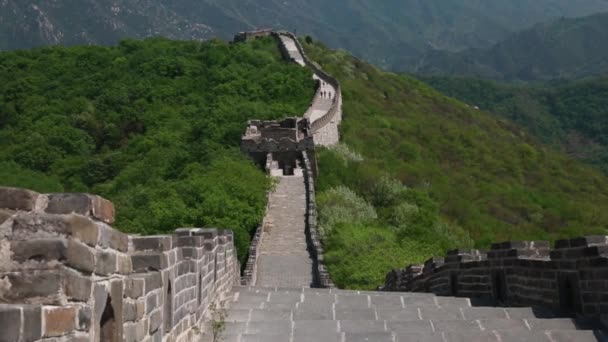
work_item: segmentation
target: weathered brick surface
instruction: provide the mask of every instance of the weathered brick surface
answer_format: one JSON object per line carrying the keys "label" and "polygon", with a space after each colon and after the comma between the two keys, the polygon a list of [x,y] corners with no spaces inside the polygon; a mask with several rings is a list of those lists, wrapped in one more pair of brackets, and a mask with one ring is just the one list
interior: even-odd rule
{"label": "weathered brick surface", "polygon": [[45,326],[44,335],[46,337],[54,337],[67,335],[76,329],[76,320],[78,312],[77,307],[45,307],[43,311],[44,328]]}
{"label": "weathered brick surface", "polygon": [[493,244],[491,251],[483,252],[475,250],[458,250],[449,252],[445,258],[431,258],[423,266],[411,265],[403,270],[394,270],[387,275],[385,284],[382,289],[388,291],[414,291],[474,298],[481,298],[511,306],[541,306],[581,314],[592,317],[598,317],[608,314],[608,236],[592,236],[556,241],[556,249],[550,249],[550,244],[545,241],[512,241]]}
{"label": "weathered brick surface", "polygon": [[[184,336],[194,336],[192,328],[202,326],[210,305],[221,299],[239,280],[239,267],[234,248],[232,232],[227,230],[188,228],[178,229],[175,235],[151,237],[130,237],[95,219],[95,207],[94,196],[74,194],[53,194],[49,199],[50,208],[15,211],[3,209],[12,220],[1,237],[2,248],[9,248],[0,270],[1,285],[10,287],[10,291],[3,291],[1,300],[12,304],[0,305],[0,341],[98,341],[102,322],[109,321],[113,336],[120,341],[152,341],[159,340],[184,341]],[[30,194],[11,190],[10,194]]]}
{"label": "weathered brick surface", "polygon": [[0,208],[5,209],[17,210],[22,211],[30,211],[34,210],[37,198],[40,194],[30,190],[18,188],[0,187]]}

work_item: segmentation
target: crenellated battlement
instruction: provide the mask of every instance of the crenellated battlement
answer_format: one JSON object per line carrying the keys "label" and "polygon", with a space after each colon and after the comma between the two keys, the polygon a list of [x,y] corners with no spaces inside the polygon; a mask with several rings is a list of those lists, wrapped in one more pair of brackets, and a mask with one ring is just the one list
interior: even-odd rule
{"label": "crenellated battlement", "polygon": [[35,341],[58,338],[52,341],[136,341],[155,340],[190,341],[204,328],[211,304],[219,302],[239,281],[239,267],[233,242],[232,232],[227,230],[188,228],[177,229],[174,234],[154,236],[131,236],[114,229],[108,224],[114,222],[114,207],[111,202],[95,195],[70,193],[40,194],[26,189],[0,188],[0,319],[1,341]]}
{"label": "crenellated battlement", "polygon": [[388,274],[382,290],[395,291],[431,292],[438,295],[476,298],[497,304],[508,306],[539,306],[590,317],[598,317],[608,314],[608,236],[588,236],[556,241],[554,249],[548,241],[512,241],[493,244],[488,252],[476,250],[458,250],[450,251],[445,258],[432,258],[426,261],[424,265],[411,265],[401,270],[394,270]]}

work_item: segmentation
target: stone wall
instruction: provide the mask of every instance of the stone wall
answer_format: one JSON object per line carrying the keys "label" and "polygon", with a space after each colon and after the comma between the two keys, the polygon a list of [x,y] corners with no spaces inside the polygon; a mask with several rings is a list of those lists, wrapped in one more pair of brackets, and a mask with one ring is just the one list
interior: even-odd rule
{"label": "stone wall", "polygon": [[387,275],[385,284],[381,289],[387,291],[400,291],[431,292],[435,294],[475,298],[506,306],[540,306],[591,317],[603,317],[608,314],[608,236],[590,236],[556,241],[554,249],[545,241],[530,241],[497,243],[487,252],[475,250],[457,250],[449,252],[445,258],[432,258],[423,265],[411,265],[402,270],[394,270]]}
{"label": "stone wall", "polygon": [[[342,95],[340,82],[335,78],[327,73],[315,62],[308,58],[301,44],[295,35],[289,32],[279,32],[275,35],[282,35],[290,37],[295,43],[298,50],[302,56],[307,67],[311,69],[320,79],[331,85],[335,88],[335,95],[333,103],[327,113],[318,119],[311,123],[311,127],[316,144],[325,146],[336,145],[339,141],[339,128],[342,118]],[[281,43],[280,45],[283,55],[289,59],[289,53]],[[318,91],[314,96],[319,96]]]}
{"label": "stone wall", "polygon": [[311,161],[308,157],[306,152],[303,152],[304,175],[306,190],[306,234],[309,251],[314,263],[314,269],[317,285],[322,288],[335,288],[325,265],[323,256],[324,252],[323,246],[318,229],[317,222],[317,218],[316,201],[314,183],[314,175],[313,168]]}
{"label": "stone wall", "polygon": [[85,194],[39,194],[28,190],[12,188],[0,188],[0,332],[0,341],[50,341],[117,341],[192,341],[204,328],[210,305],[221,301],[223,297],[239,280],[239,268],[233,244],[232,231],[189,228],[179,229],[172,235],[139,237],[126,235],[108,225],[114,221],[114,208],[111,202],[97,196]]}

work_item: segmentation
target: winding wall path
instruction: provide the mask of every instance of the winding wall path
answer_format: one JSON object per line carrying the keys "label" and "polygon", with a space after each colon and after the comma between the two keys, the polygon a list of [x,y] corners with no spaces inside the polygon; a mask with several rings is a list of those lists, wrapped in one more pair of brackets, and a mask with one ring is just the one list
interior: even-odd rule
{"label": "winding wall path", "polygon": [[301,45],[291,33],[279,33],[279,37],[281,41],[283,48],[294,62],[312,69],[314,73],[313,78],[319,82],[319,87],[313,99],[311,106],[303,116],[309,119],[312,127],[315,144],[322,146],[331,146],[339,143],[339,127],[342,117],[342,99],[340,87],[338,81],[320,69],[318,65],[309,59],[306,55]]}
{"label": "winding wall path", "polygon": [[[251,285],[262,287],[288,287],[293,288],[323,286],[331,286],[327,272],[319,260],[322,260],[322,248],[319,241],[312,236],[318,236],[316,231],[316,207],[307,201],[314,201],[314,188],[310,190],[307,184],[314,184],[307,156],[303,164],[295,170],[295,176],[279,176],[277,187],[269,196],[269,203],[263,225],[259,227],[257,245],[249,251],[255,254],[255,261],[251,261],[250,273]],[[314,72],[313,77],[318,83],[318,88],[309,108],[302,116],[310,120],[315,145],[328,146],[337,144],[339,140],[338,126],[341,119],[341,97],[339,83],[307,58],[301,46],[294,36],[288,33],[277,33],[285,57],[302,66],[311,68]]]}

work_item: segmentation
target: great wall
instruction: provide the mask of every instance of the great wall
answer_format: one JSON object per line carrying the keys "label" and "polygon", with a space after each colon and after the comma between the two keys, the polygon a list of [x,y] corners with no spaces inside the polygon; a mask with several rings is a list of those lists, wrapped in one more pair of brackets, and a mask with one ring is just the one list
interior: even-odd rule
{"label": "great wall", "polygon": [[453,250],[444,258],[432,258],[423,265],[412,265],[389,273],[380,291],[352,291],[335,289],[323,261],[323,247],[318,234],[314,183],[319,171],[316,159],[316,146],[332,146],[339,141],[338,127],[342,119],[342,97],[340,83],[308,58],[296,37],[289,33],[266,30],[237,34],[236,42],[263,36],[275,36],[285,59],[311,69],[318,86],[310,107],[301,118],[291,118],[278,122],[249,121],[240,149],[279,181],[270,195],[266,215],[254,236],[242,274],[230,230],[181,228],[171,235],[151,236],[126,235],[109,226],[114,223],[114,204],[96,195],[66,193],[40,194],[26,189],[0,188],[0,342],[86,342],[282,341],[286,342],[415,341],[607,341],[603,324],[608,316],[608,236],[597,236],[558,241],[552,250],[548,242],[507,242],[493,245],[491,251]]}

